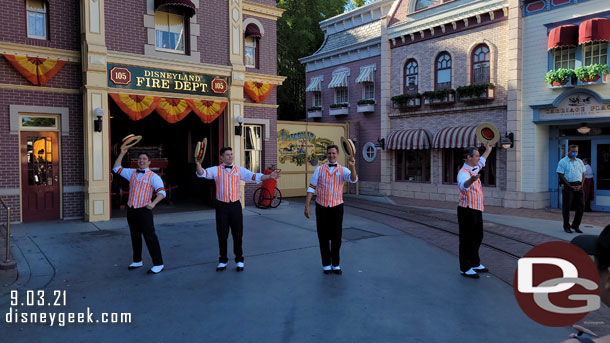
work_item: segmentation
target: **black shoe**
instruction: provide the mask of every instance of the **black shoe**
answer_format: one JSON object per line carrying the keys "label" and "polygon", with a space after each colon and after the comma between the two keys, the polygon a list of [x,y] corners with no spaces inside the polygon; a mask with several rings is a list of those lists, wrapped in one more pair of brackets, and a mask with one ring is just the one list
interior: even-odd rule
{"label": "black shoe", "polygon": [[577,233],[583,233],[583,231],[578,228],[573,228],[573,230]]}
{"label": "black shoe", "polygon": [[567,233],[572,233],[571,229],[569,228],[564,228],[564,231]]}
{"label": "black shoe", "polygon": [[342,275],[342,270],[340,269],[333,269],[332,271],[333,273],[338,275]]}
{"label": "black shoe", "polygon": [[327,275],[331,274],[332,272],[332,270],[323,270],[323,273]]}
{"label": "black shoe", "polygon": [[216,269],[217,272],[224,271],[226,269],[227,263],[219,263]]}
{"label": "black shoe", "polygon": [[463,272],[460,273],[460,274],[465,277],[477,279],[478,279],[481,277],[477,274],[467,274]]}
{"label": "black shoe", "polygon": [[244,263],[242,262],[237,262],[237,264],[236,271],[239,272],[243,272],[244,270]]}
{"label": "black shoe", "polygon": [[489,271],[488,268],[483,268],[479,269],[473,268],[474,271],[478,273],[484,273]]}
{"label": "black shoe", "polygon": [[[128,266],[128,270],[134,270],[142,267],[143,266],[142,262],[133,262],[132,264]],[[139,265],[134,265],[135,263],[139,263]]]}

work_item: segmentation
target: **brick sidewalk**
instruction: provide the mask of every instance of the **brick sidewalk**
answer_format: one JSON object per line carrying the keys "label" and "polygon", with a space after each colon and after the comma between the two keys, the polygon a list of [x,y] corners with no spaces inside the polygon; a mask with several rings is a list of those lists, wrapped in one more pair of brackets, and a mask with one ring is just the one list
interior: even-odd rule
{"label": "brick sidewalk", "polygon": [[[562,222],[562,217],[561,210],[548,208],[542,209],[529,209],[521,208],[517,209],[494,206],[485,206],[485,213],[513,216],[551,220]],[[457,206],[456,202],[414,199],[391,196],[389,198],[397,204],[407,206],[412,206],[455,210]],[[610,224],[610,213],[604,212],[585,212],[582,220],[582,224],[604,227]],[[571,212],[571,220],[575,213]]]}

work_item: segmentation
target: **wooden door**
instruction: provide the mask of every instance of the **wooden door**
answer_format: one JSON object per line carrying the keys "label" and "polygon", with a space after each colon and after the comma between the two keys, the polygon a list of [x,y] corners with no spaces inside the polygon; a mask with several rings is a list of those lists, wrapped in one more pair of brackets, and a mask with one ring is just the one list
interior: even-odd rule
{"label": "wooden door", "polygon": [[22,184],[22,213],[24,222],[38,221],[60,219],[60,204],[58,132],[52,132],[21,131],[20,153]]}

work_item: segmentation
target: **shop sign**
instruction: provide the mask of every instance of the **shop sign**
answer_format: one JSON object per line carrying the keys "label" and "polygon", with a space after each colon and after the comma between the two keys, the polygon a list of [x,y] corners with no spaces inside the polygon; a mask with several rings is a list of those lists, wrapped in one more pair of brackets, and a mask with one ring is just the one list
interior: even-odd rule
{"label": "shop sign", "polygon": [[131,66],[108,64],[108,87],[138,90],[143,90],[196,95],[221,96],[225,96],[228,90],[228,78],[224,77],[202,74],[181,72]]}
{"label": "shop sign", "polygon": [[575,93],[566,97],[557,107],[543,108],[539,109],[539,120],[544,121],[557,120],[584,119],[610,117],[610,104],[605,104],[601,103],[592,95],[585,93]]}

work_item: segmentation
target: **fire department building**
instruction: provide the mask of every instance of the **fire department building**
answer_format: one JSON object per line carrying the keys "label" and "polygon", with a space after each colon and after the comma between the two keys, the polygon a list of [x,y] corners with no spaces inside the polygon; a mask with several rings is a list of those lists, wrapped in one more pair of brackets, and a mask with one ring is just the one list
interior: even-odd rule
{"label": "fire department building", "polygon": [[[169,197],[164,202],[169,209],[200,209],[210,205],[214,197],[214,182],[195,179],[193,150],[195,143],[207,138],[208,147],[203,167],[218,164],[220,146],[233,146],[236,164],[260,172],[276,162],[276,89],[285,78],[276,76],[276,21],[282,13],[273,0],[232,1],[164,0],[121,1],[117,0],[83,0],[77,5],[62,1],[27,0],[7,3],[1,15],[0,34],[0,70],[3,76],[0,83],[0,198],[11,207],[11,222],[81,218],[90,221],[107,220],[124,212],[128,182],[111,174],[111,167],[119,152],[122,138],[129,134],[142,135],[142,141],[134,147],[123,161],[123,166],[134,166],[138,151],[151,154],[151,168],[162,176]],[[242,187],[245,202],[251,198],[256,185]]]}

